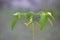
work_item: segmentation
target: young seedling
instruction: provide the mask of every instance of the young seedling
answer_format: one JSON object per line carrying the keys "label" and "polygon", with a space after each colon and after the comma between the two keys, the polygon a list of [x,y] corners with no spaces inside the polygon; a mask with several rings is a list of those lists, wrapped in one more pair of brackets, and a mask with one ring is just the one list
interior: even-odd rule
{"label": "young seedling", "polygon": [[[16,22],[17,24],[18,19],[23,19],[24,16],[28,21],[24,23],[26,26],[27,26],[35,24],[35,23],[40,25],[40,29],[43,30],[45,27],[47,21],[49,21],[52,27],[53,25],[53,24],[50,18],[51,16],[53,18],[52,14],[50,12],[46,11],[40,11],[37,13],[35,13],[31,11],[29,12],[24,13],[22,12],[17,12],[13,14],[15,18],[13,20],[11,24],[11,29],[13,30],[15,26]],[[36,35],[34,31],[34,26],[32,26],[33,38],[33,40],[36,40]],[[38,17],[34,15],[36,15],[40,16]],[[33,18],[36,17],[35,19]],[[38,20],[38,21],[37,22],[37,20]],[[37,28],[37,27],[36,26],[36,28]]]}

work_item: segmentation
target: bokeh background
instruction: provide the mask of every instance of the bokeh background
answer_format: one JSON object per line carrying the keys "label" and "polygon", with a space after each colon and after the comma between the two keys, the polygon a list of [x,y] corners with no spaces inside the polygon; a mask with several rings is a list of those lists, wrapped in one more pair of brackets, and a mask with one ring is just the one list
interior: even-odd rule
{"label": "bokeh background", "polygon": [[[38,36],[36,36],[37,38],[35,39],[40,40],[60,40],[60,0],[0,0],[0,40],[32,40],[32,30],[31,29],[33,28],[29,27],[31,26],[27,27],[24,25],[25,20],[18,20],[17,24],[16,24],[14,29],[12,32],[11,28],[11,24],[13,17],[14,19],[13,15],[15,12],[20,11],[24,12],[27,11],[32,11],[36,12],[42,10],[47,10],[51,12],[52,12],[53,16],[54,16],[55,20],[52,19],[54,25],[52,28],[51,26],[48,22],[46,26],[45,27],[47,28],[42,31],[42,29],[41,31],[39,27],[38,32],[36,35]],[[35,27],[37,26],[36,24]]]}

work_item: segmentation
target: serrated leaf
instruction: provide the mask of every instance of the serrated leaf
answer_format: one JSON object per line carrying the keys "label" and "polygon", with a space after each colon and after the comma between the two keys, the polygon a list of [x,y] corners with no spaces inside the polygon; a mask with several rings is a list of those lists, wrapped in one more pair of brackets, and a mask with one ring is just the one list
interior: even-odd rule
{"label": "serrated leaf", "polygon": [[13,30],[15,26],[15,24],[16,24],[18,20],[18,16],[15,16],[11,24],[11,29]]}
{"label": "serrated leaf", "polygon": [[46,24],[47,21],[49,16],[48,15],[47,13],[43,12],[42,13],[40,16],[40,29],[42,30]]}

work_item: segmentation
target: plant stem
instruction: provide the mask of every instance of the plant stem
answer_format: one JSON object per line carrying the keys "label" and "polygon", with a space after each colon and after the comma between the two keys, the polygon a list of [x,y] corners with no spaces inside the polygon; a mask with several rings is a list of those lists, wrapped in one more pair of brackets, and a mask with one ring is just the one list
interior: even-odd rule
{"label": "plant stem", "polygon": [[38,29],[39,23],[36,22],[37,26],[36,27],[36,35],[38,38]]}
{"label": "plant stem", "polygon": [[33,40],[36,40],[35,36],[36,37],[35,35],[34,26],[32,26],[33,38]]}
{"label": "plant stem", "polygon": [[[38,26],[36,26],[36,30],[34,30],[34,24],[32,27],[33,36],[33,40],[36,40],[36,36],[38,35],[35,34],[38,34]],[[38,25],[39,25],[37,22],[35,23]]]}

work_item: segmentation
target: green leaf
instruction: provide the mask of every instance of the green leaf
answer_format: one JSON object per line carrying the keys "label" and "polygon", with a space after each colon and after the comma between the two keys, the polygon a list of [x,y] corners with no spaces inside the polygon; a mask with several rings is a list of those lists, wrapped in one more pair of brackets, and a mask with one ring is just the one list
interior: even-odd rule
{"label": "green leaf", "polygon": [[21,12],[17,12],[12,15],[16,16],[20,14],[20,13]]}
{"label": "green leaf", "polygon": [[46,24],[47,21],[49,16],[47,13],[43,12],[42,12],[40,16],[40,25],[41,31],[43,29]]}
{"label": "green leaf", "polygon": [[48,12],[48,14],[55,22],[55,19],[51,13],[52,12]]}
{"label": "green leaf", "polygon": [[50,23],[52,27],[53,25],[53,24],[51,20],[50,19],[49,17],[48,20]]}
{"label": "green leaf", "polygon": [[19,19],[23,19],[24,13],[20,12],[16,12],[16,13],[12,15],[17,16],[19,17]]}
{"label": "green leaf", "polygon": [[19,16],[19,19],[23,19],[24,15],[25,14],[21,13],[17,16]]}
{"label": "green leaf", "polygon": [[33,16],[33,12],[28,12],[27,14],[26,12],[26,17],[28,20],[29,21],[31,16]]}
{"label": "green leaf", "polygon": [[18,16],[15,16],[15,17],[12,22],[11,25],[11,29],[13,30],[15,26],[15,24],[16,24],[18,20]]}

